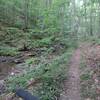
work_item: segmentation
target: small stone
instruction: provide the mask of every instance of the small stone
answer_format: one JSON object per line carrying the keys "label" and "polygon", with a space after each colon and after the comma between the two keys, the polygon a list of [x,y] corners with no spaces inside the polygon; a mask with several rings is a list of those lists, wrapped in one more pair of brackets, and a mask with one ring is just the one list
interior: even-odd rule
{"label": "small stone", "polygon": [[13,72],[11,72],[12,77],[14,75],[16,74]]}

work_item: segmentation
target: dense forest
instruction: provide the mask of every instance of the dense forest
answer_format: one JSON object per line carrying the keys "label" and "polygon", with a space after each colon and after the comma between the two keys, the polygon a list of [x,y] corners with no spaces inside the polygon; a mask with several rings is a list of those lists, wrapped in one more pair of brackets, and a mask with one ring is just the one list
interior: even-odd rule
{"label": "dense forest", "polygon": [[[100,0],[0,0],[0,100],[20,100],[21,95],[22,94],[18,95],[17,89],[23,89],[23,95],[26,89],[30,95],[31,94],[39,98],[39,100],[100,100]],[[23,100],[31,100],[27,95],[26,99],[23,98]],[[18,96],[16,98],[15,94]],[[38,99],[31,99],[36,100]]]}

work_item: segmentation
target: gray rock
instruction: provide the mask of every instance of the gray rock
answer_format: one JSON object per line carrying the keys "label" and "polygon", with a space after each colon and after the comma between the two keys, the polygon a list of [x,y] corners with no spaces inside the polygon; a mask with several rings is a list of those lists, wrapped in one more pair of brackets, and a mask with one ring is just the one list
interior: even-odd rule
{"label": "gray rock", "polygon": [[6,91],[6,86],[4,80],[0,80],[0,95]]}

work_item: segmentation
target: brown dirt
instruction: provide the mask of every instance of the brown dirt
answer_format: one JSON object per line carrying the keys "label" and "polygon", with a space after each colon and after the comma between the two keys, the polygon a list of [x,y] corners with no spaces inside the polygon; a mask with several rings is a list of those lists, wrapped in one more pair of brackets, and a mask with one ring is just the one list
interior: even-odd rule
{"label": "brown dirt", "polygon": [[12,66],[11,68],[12,65],[9,63],[0,63],[0,80],[2,80],[8,75],[11,70]]}
{"label": "brown dirt", "polygon": [[70,63],[69,73],[69,77],[68,80],[65,80],[64,85],[64,92],[61,94],[60,99],[61,100],[81,100],[80,91],[80,73],[79,75],[80,69],[79,71],[80,63],[80,56],[81,58],[80,53],[80,49],[77,49],[73,55]]}

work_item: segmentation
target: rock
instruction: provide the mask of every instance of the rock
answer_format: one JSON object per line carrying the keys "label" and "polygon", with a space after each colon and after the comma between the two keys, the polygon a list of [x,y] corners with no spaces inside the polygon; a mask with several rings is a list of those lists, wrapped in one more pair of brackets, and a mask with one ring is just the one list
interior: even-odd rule
{"label": "rock", "polygon": [[14,63],[19,64],[24,62],[24,60],[22,59],[16,59],[15,58]]}
{"label": "rock", "polygon": [[64,94],[60,94],[60,99],[58,100],[69,100],[68,97],[69,96],[66,96],[65,92]]}
{"label": "rock", "polygon": [[4,80],[0,80],[0,95],[5,92],[6,88],[6,86]]}

